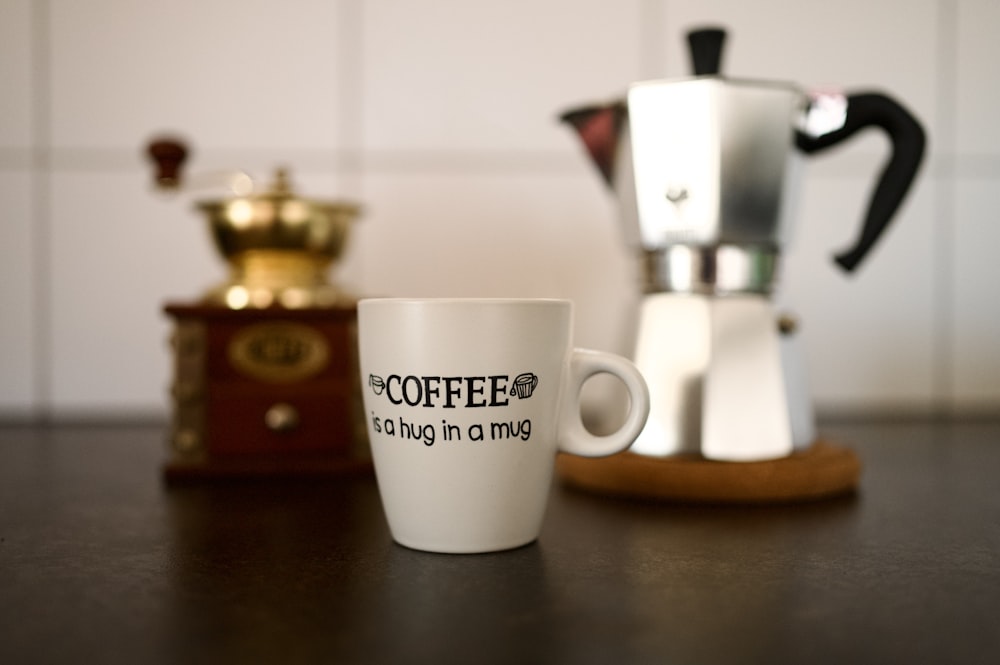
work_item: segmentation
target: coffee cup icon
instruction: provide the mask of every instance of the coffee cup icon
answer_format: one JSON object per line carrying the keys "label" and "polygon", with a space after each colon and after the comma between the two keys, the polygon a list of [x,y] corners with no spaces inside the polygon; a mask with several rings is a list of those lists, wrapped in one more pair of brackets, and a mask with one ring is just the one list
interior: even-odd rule
{"label": "coffee cup icon", "polygon": [[529,398],[538,384],[538,376],[530,372],[525,372],[515,377],[511,393],[522,399]]}
{"label": "coffee cup icon", "polygon": [[369,379],[369,384],[372,388],[376,395],[380,395],[384,392],[385,384],[383,378],[377,375],[370,374]]}

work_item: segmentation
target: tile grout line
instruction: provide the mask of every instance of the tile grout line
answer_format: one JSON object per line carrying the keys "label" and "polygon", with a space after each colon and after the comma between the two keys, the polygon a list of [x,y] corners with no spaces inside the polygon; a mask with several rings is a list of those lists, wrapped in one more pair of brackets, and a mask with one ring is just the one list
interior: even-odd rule
{"label": "tile grout line", "polygon": [[665,40],[662,33],[665,22],[665,9],[663,0],[643,0],[639,7],[638,46],[639,74],[642,79],[655,79],[663,77],[667,63],[667,59],[664,46]]}
{"label": "tile grout line", "polygon": [[338,129],[337,141],[338,167],[346,172],[354,172],[359,174],[359,178],[363,181],[364,162],[359,156],[363,153],[364,112],[363,105],[364,81],[363,71],[364,63],[364,13],[363,0],[351,0],[340,5],[343,9],[338,27],[340,47],[338,54],[340,61],[338,68],[338,86],[342,97],[338,102],[341,113]]}
{"label": "tile grout line", "polygon": [[[350,148],[339,149],[273,148],[261,147],[235,150],[213,148],[213,155],[229,155],[223,161],[233,162],[269,160],[277,150],[310,170],[346,173],[416,171],[422,168],[436,171],[518,173],[533,169],[537,171],[567,174],[577,172],[579,164],[576,156],[553,150],[513,150],[479,149],[456,151],[428,149],[376,150],[364,151],[364,160],[359,159],[360,149]],[[81,148],[58,148],[50,145],[45,148],[44,164],[48,172],[135,173],[133,149]],[[927,154],[920,173],[925,177],[969,177],[1000,178],[1000,153],[991,153],[955,155],[938,150],[936,154]],[[42,161],[34,147],[25,150],[0,147],[0,170],[22,170]],[[830,179],[853,178],[857,176],[856,165],[860,159],[873,159],[878,156],[867,153],[838,166],[827,166],[828,171],[819,177]],[[347,134],[358,129],[341,129]],[[360,125],[344,122],[352,127]]]}
{"label": "tile grout line", "polygon": [[32,255],[34,266],[32,325],[35,335],[32,356],[34,378],[32,410],[37,418],[44,420],[50,418],[52,405],[52,357],[53,335],[51,310],[52,300],[51,265],[52,238],[51,223],[51,189],[50,120],[51,116],[50,61],[50,0],[38,0],[32,7],[31,23],[32,55],[31,69],[34,82],[31,102],[32,114],[32,133],[31,164],[33,196],[32,227]]}
{"label": "tile grout line", "polygon": [[938,141],[943,153],[949,156],[937,162],[937,192],[934,207],[933,245],[936,249],[932,301],[932,310],[938,315],[934,317],[932,356],[932,399],[935,409],[945,415],[955,410],[954,325],[955,304],[953,295],[955,283],[954,268],[955,229],[953,222],[955,212],[956,143],[957,103],[956,99],[958,8],[955,0],[938,0],[939,20],[939,41],[937,57],[937,112],[941,134]]}
{"label": "tile grout line", "polygon": [[[337,18],[338,22],[337,31],[339,38],[337,81],[340,97],[337,102],[340,113],[336,136],[338,155],[338,170],[345,175],[339,179],[338,187],[346,197],[360,204],[363,217],[368,206],[365,194],[368,164],[364,152],[365,119],[364,115],[365,13],[363,0],[350,0],[341,4],[341,12]],[[352,255],[348,260],[352,265],[347,279],[357,284],[365,282],[366,265],[364,247],[355,243]]]}

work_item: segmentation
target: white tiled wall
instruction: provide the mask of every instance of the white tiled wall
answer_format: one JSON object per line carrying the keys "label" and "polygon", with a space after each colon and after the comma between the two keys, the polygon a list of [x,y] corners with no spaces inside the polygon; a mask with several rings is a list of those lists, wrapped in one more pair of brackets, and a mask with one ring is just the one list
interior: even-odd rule
{"label": "white tiled wall", "polygon": [[926,123],[931,148],[919,182],[890,232],[857,275],[843,276],[828,258],[854,238],[870,184],[888,146],[878,135],[860,137],[842,150],[812,159],[805,181],[796,243],[787,253],[780,303],[800,314],[815,402],[821,411],[952,410],[1000,411],[1000,309],[993,291],[1000,278],[994,249],[1000,242],[994,211],[1000,206],[1000,79],[994,70],[1000,54],[1000,5],[990,0],[802,0],[506,0],[177,0],[157,3],[126,0],[0,0],[0,416],[165,415],[169,366],[164,301],[190,299],[224,275],[191,203],[219,192],[169,198],[152,192],[141,148],[154,133],[170,130],[186,136],[195,148],[191,172],[240,167],[264,178],[276,165],[289,165],[300,191],[315,198],[352,198],[365,206],[349,257],[336,276],[367,295],[551,295],[577,301],[577,339],[583,345],[625,351],[635,268],[620,241],[614,205],[557,113],[574,105],[614,97],[632,80],[687,73],[682,34],[691,26],[721,22],[731,30],[724,67],[732,75],[889,91]]}

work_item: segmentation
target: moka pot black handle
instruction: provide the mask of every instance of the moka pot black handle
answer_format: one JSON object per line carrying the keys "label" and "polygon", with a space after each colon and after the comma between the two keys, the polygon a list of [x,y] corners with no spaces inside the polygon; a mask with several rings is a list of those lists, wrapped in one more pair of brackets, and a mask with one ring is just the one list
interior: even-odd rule
{"label": "moka pot black handle", "polygon": [[847,111],[844,125],[835,131],[816,137],[810,136],[800,131],[796,132],[796,147],[805,154],[812,155],[840,143],[864,128],[875,127],[885,131],[891,142],[891,154],[878,177],[876,186],[869,202],[860,235],[852,247],[834,256],[835,262],[848,272],[855,270],[883,233],[909,191],[921,164],[926,144],[926,135],[919,121],[900,104],[890,97],[876,92],[859,92],[847,95]]}

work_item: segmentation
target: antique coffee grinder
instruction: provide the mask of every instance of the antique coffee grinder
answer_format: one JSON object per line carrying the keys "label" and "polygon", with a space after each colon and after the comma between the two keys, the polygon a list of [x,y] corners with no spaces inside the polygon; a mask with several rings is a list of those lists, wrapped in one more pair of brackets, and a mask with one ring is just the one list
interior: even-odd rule
{"label": "antique coffee grinder", "polygon": [[[228,265],[229,277],[191,302],[170,302],[163,309],[173,320],[174,375],[172,388],[173,414],[169,458],[164,470],[169,481],[204,478],[320,475],[369,470],[370,464],[361,404],[356,355],[356,297],[328,281],[327,272],[342,252],[359,208],[350,203],[308,200],[295,194],[286,171],[279,169],[271,186],[264,188],[241,172],[228,175],[229,197],[197,203],[216,248]],[[180,141],[161,139],[148,145],[148,153],[156,166],[156,185],[171,190],[186,188],[180,171],[189,151]]]}
{"label": "antique coffee grinder", "polygon": [[[644,279],[634,358],[651,388],[652,408],[646,429],[627,454],[648,478],[668,467],[646,465],[635,457],[749,463],[788,459],[794,452],[815,454],[815,430],[805,389],[795,377],[801,359],[796,357],[792,327],[776,313],[770,298],[792,224],[801,156],[818,153],[868,127],[882,128],[892,141],[892,155],[881,174],[856,245],[835,257],[842,269],[854,270],[877,240],[905,196],[921,162],[926,137],[919,123],[900,105],[882,93],[810,94],[788,83],[727,78],[718,72],[725,32],[709,28],[688,34],[695,75],[689,78],[639,82],[630,86],[625,100],[567,111],[561,118],[576,129],[591,158],[618,199],[627,241],[639,254]],[[713,472],[744,474],[716,463]]]}

